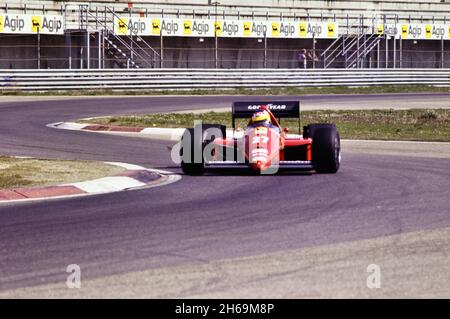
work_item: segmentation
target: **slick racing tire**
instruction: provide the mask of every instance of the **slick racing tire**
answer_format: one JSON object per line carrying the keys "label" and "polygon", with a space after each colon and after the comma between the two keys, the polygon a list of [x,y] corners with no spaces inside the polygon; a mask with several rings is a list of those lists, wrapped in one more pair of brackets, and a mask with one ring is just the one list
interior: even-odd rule
{"label": "slick racing tire", "polygon": [[[226,136],[226,126],[218,124],[199,124],[195,127],[197,128],[201,127],[201,129],[203,133],[203,141],[208,143],[209,142],[213,141],[215,138],[224,137]],[[208,130],[210,129],[217,129],[215,130]],[[218,130],[219,131],[221,132],[219,134]]]}
{"label": "slick racing tire", "polygon": [[335,173],[339,170],[341,158],[340,135],[334,124],[312,124],[307,126],[304,133],[305,137],[312,137],[312,164],[317,173]]}
{"label": "slick racing tire", "polygon": [[[204,155],[204,148],[215,139],[224,136],[226,131],[226,127],[222,125],[210,124],[197,125],[195,128],[189,128],[184,131],[181,141],[180,158],[181,156],[181,167],[183,172],[188,175],[200,175],[204,173],[204,164],[205,160]],[[214,127],[217,130],[209,130]],[[197,159],[195,155],[195,154],[197,154]]]}
{"label": "slick racing tire", "polygon": [[[200,175],[204,173],[203,145],[202,135],[194,135],[194,128],[187,128],[182,135],[180,152],[181,162],[181,167],[184,174],[191,175]],[[195,159],[195,154],[200,154],[200,158]]]}
{"label": "slick racing tire", "polygon": [[226,126],[218,124],[198,124],[195,128],[198,132],[202,131],[203,151],[204,160],[209,161],[220,160],[224,160],[225,147],[221,147],[217,146],[209,147],[207,151],[204,149],[217,138],[222,138],[226,137]]}

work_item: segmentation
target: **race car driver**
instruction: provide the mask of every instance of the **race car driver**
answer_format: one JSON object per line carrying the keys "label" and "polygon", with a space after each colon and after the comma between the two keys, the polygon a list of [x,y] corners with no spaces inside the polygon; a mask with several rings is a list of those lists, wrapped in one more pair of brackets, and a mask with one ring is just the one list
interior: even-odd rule
{"label": "race car driver", "polygon": [[[281,136],[286,137],[286,132],[282,131],[278,123],[274,117],[273,121],[275,121],[275,125],[273,122],[272,124],[272,119],[268,111],[259,109],[255,111],[255,112],[252,116],[247,126],[247,130],[250,129],[260,127],[265,127],[269,128],[278,132]],[[284,149],[284,138],[280,140],[280,149]]]}
{"label": "race car driver", "polygon": [[265,127],[278,129],[278,126],[276,126],[272,124],[270,115],[267,111],[263,110],[256,110],[254,114],[252,116],[247,126],[247,130],[249,128],[254,128],[263,126]]}

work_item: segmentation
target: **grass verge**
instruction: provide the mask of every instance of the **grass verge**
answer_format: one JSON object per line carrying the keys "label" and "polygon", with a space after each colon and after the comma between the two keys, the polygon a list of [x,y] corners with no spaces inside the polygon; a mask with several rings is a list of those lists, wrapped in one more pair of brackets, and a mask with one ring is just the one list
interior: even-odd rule
{"label": "grass verge", "polygon": [[89,90],[73,90],[53,91],[31,92],[16,90],[0,90],[0,96],[79,96],[116,95],[131,95],[129,96],[152,95],[293,95],[316,94],[365,94],[388,93],[449,93],[449,87],[443,87],[416,85],[385,85],[383,86],[351,87],[344,86],[328,87],[292,87],[278,88],[256,89],[224,89],[220,90],[214,89],[182,90]]}
{"label": "grass verge", "polygon": [[17,158],[12,157],[0,156],[0,189],[22,187],[45,186],[76,182],[99,178],[116,174],[124,170],[123,168],[98,162],[82,161],[60,160]]}
{"label": "grass verge", "polygon": [[[301,112],[301,126],[313,123],[332,123],[336,124],[341,134],[341,138],[348,139],[406,140],[415,141],[441,141],[450,142],[450,109],[424,109],[392,110],[331,110],[305,111]],[[126,116],[99,118],[94,120],[96,124],[141,127],[192,127],[195,120],[200,120],[204,123],[216,123],[231,126],[231,112],[208,112],[206,113],[172,113],[137,116]],[[282,126],[290,128],[293,133],[298,131],[298,125],[297,120],[282,120]],[[247,121],[238,121],[238,126],[245,127]]]}

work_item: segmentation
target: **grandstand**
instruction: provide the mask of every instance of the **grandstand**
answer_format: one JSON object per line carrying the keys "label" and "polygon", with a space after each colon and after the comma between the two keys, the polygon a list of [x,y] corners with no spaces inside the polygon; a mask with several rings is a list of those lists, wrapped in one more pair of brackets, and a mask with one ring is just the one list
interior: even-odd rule
{"label": "grandstand", "polygon": [[248,0],[244,2],[235,0],[193,0],[185,2],[175,0],[155,1],[0,1],[0,68],[7,69],[30,68],[48,69],[67,68],[74,69],[103,68],[328,68],[450,68],[449,52],[450,32],[450,1],[374,1],[364,0],[356,1],[310,0],[306,1],[288,0]]}

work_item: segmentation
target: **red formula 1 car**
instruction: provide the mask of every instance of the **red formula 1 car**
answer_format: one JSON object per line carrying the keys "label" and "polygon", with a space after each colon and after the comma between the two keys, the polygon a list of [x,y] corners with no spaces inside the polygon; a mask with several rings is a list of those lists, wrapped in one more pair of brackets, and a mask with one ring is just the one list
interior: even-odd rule
{"label": "red formula 1 car", "polygon": [[[185,174],[194,175],[199,175],[204,173],[206,169],[247,168],[262,174],[273,174],[281,170],[289,169],[298,170],[314,170],[319,173],[336,173],[340,165],[340,140],[339,133],[334,124],[313,124],[303,127],[303,135],[300,135],[300,103],[296,101],[284,101],[282,102],[234,102],[232,106],[232,131],[227,134],[226,126],[214,124],[198,124],[193,128],[186,129],[182,137],[180,152],[182,169]],[[269,115],[268,123],[259,125],[251,122],[243,132],[237,131],[235,127],[237,118],[255,118],[255,112],[261,112]],[[288,128],[283,129],[280,125],[281,118],[297,118],[299,125],[299,135],[288,134]]]}

